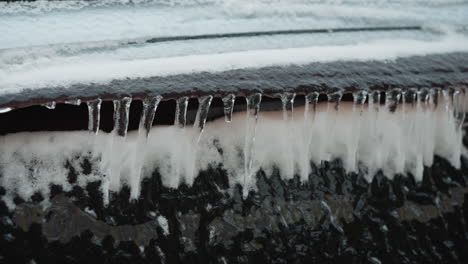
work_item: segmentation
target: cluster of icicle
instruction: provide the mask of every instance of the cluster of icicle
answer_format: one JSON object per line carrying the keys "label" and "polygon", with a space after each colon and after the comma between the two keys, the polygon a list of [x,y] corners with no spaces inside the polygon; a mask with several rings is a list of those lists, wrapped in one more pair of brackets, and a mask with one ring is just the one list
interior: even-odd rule
{"label": "cluster of icicle", "polygon": [[[278,94],[283,105],[282,118],[273,117],[267,112],[260,113],[262,94],[256,93],[246,97],[246,118],[233,117],[233,110],[236,97],[232,94],[223,97],[225,121],[217,120],[205,125],[213,96],[209,95],[198,98],[199,104],[193,127],[187,126],[186,117],[189,98],[184,96],[176,100],[175,126],[152,126],[157,107],[163,97],[157,96],[144,99],[139,128],[136,132],[128,133],[129,111],[132,98],[126,97],[114,100],[114,130],[109,134],[99,132],[101,99],[88,101],[89,120],[88,127],[90,133],[74,132],[72,144],[80,146],[56,147],[47,146],[48,151],[41,150],[41,137],[36,135],[34,141],[17,140],[17,147],[13,136],[4,142],[15,155],[1,154],[1,162],[3,177],[0,184],[19,193],[27,200],[37,190],[46,194],[50,183],[60,183],[66,190],[71,188],[64,179],[66,173],[57,167],[64,165],[66,157],[76,155],[76,149],[84,153],[91,153],[98,166],[93,179],[101,181],[104,203],[110,203],[110,192],[118,192],[124,183],[130,187],[132,200],[139,197],[142,179],[151,175],[154,170],[158,170],[165,185],[175,188],[182,182],[190,185],[200,171],[212,166],[221,166],[229,175],[230,181],[243,185],[245,193],[255,187],[255,175],[261,168],[269,176],[274,168],[278,168],[282,177],[286,179],[299,175],[306,182],[311,171],[311,162],[318,164],[324,160],[341,159],[347,171],[364,171],[369,181],[378,170],[382,170],[389,178],[398,173],[411,173],[416,179],[421,180],[424,166],[431,166],[435,155],[440,155],[450,161],[454,167],[459,168],[462,151],[462,128],[465,115],[465,90],[460,88],[452,89],[427,88],[402,90],[396,88],[385,92],[385,103],[381,104],[381,92],[362,90],[354,91],[352,103],[341,103],[343,91],[336,90],[327,94],[328,100],[325,104],[318,104],[319,92],[312,92],[305,95],[305,104],[299,112],[294,106],[295,93]],[[43,134],[43,142],[68,142],[65,132]],[[25,162],[34,168],[18,170],[19,165],[14,159],[28,160],[27,155],[36,162]],[[62,157],[63,161],[48,162],[53,151],[56,159]],[[79,106],[80,100],[67,102]],[[55,103],[44,105],[52,110]],[[84,176],[79,183],[85,185]],[[79,175],[80,169],[74,168]],[[42,153],[37,155],[28,153]]]}

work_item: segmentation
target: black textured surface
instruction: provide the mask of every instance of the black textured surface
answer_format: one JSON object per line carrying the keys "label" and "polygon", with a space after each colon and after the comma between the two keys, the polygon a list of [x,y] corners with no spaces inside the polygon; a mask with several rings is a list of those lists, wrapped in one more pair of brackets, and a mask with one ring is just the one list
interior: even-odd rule
{"label": "black textured surface", "polygon": [[[325,162],[313,170],[305,184],[296,179],[285,181],[275,171],[273,175],[257,174],[258,191],[250,192],[247,198],[242,198],[241,186],[235,186],[233,192],[229,191],[228,180],[222,169],[211,169],[200,174],[192,187],[182,186],[176,190],[163,187],[157,172],[144,181],[141,198],[133,203],[129,202],[129,189],[112,195],[110,207],[103,206],[98,182],[90,184],[84,190],[78,187],[66,194],[59,188],[53,188],[51,206],[45,212],[36,204],[43,199],[38,195],[29,203],[16,199],[17,208],[12,214],[0,201],[0,228],[2,232],[0,239],[0,263],[29,263],[33,258],[36,263],[156,263],[399,263],[467,263],[468,236],[466,222],[468,218],[468,161],[463,158],[463,169],[457,170],[444,160],[436,157],[434,166],[425,169],[423,182],[417,184],[411,175],[398,175],[391,181],[379,173],[370,184],[358,174],[345,174],[339,161]],[[164,232],[157,219],[161,215],[168,220],[168,233]],[[70,169],[69,181],[74,184],[76,177]],[[92,163],[87,162],[82,165],[91,170]],[[85,212],[90,209],[95,212],[95,216]]]}

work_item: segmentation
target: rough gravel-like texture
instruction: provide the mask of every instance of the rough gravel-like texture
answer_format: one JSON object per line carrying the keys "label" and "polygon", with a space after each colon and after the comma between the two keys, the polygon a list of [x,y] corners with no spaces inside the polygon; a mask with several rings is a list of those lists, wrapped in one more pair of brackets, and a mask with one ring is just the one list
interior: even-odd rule
{"label": "rough gravel-like texture", "polygon": [[[436,158],[433,167],[425,169],[423,182],[417,184],[410,175],[398,175],[391,181],[379,173],[369,184],[358,174],[345,174],[340,161],[325,162],[313,170],[306,185],[295,179],[284,182],[276,172],[272,175],[258,174],[257,191],[250,193],[246,199],[242,198],[241,186],[234,186],[230,192],[225,172],[218,169],[211,169],[200,174],[192,187],[182,186],[176,190],[163,187],[157,172],[144,182],[141,198],[135,203],[128,203],[129,190],[114,195],[108,208],[103,207],[98,183],[92,183],[84,190],[77,187],[71,192],[65,193],[54,187],[49,205],[45,210],[37,204],[43,199],[37,194],[31,203],[16,199],[17,208],[9,213],[4,203],[0,201],[0,262],[11,263],[69,263],[236,263],[320,263],[345,261],[351,263],[467,263],[468,237],[466,222],[468,218],[468,160],[463,159],[463,168],[457,171],[442,159]],[[0,186],[0,195],[5,194]],[[73,177],[68,175],[72,183]]]}

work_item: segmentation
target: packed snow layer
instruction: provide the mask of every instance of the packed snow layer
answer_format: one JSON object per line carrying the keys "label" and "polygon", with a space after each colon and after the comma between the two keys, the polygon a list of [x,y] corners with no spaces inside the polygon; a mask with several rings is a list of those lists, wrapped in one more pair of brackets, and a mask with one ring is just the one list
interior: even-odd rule
{"label": "packed snow layer", "polygon": [[387,39],[364,41],[356,44],[310,46],[298,48],[291,48],[250,50],[234,52],[224,52],[211,54],[188,55],[171,57],[143,58],[122,58],[97,54],[66,56],[35,57],[36,53],[30,54],[25,50],[24,60],[17,63],[8,63],[9,57],[0,55],[0,94],[14,93],[27,89],[50,87],[67,87],[74,84],[108,83],[115,79],[138,78],[207,72],[219,72],[238,69],[288,65],[302,65],[315,62],[384,60],[391,60],[402,57],[433,54],[440,54],[452,52],[468,52],[468,37],[461,35],[451,34],[432,41],[405,39]]}
{"label": "packed snow layer", "polygon": [[327,1],[313,1],[303,0],[283,1],[219,0],[217,1],[103,1],[93,1],[89,3],[82,1],[39,1],[35,3],[0,3],[0,34],[2,38],[0,49],[88,41],[116,40],[149,37],[218,33],[289,29],[377,26],[426,25],[468,25],[466,13],[468,5],[462,1]]}
{"label": "packed snow layer", "polygon": [[[109,192],[118,192],[123,185],[130,186],[132,198],[138,197],[141,181],[156,169],[161,175],[163,184],[176,189],[182,182],[190,185],[201,170],[219,166],[227,172],[231,185],[241,184],[246,192],[255,187],[255,174],[261,169],[269,176],[276,167],[282,178],[289,179],[298,174],[303,181],[308,180],[312,162],[319,165],[322,160],[342,159],[346,171],[362,171],[370,181],[379,168],[390,178],[399,173],[411,173],[418,180],[422,179],[423,167],[432,165],[434,155],[438,155],[450,161],[455,168],[460,168],[460,156],[462,152],[462,133],[460,120],[456,119],[446,101],[434,109],[434,105],[400,106],[396,112],[391,114],[385,106],[365,106],[361,115],[358,106],[342,102],[339,111],[335,111],[335,104],[320,103],[315,117],[310,109],[306,113],[303,107],[297,107],[292,114],[277,112],[260,112],[257,127],[254,116],[241,111],[234,115],[231,123],[225,123],[224,118],[208,122],[201,135],[198,128],[173,126],[154,126],[146,140],[143,133],[131,132],[126,138],[102,132],[96,135],[81,131],[74,132],[20,133],[0,137],[2,149],[0,156],[0,185],[7,190],[6,200],[10,207],[15,194],[27,201],[37,191],[47,198],[52,184],[61,185],[66,192],[73,188],[67,179],[71,169],[78,175],[76,184],[84,188],[88,182],[101,181],[104,200],[109,199]],[[86,158],[92,165],[91,171],[83,165]]]}

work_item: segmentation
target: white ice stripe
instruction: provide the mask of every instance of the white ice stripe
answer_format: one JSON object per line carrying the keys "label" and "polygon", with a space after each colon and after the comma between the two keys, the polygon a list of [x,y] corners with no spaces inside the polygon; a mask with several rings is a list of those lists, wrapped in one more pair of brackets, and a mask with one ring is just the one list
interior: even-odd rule
{"label": "white ice stripe", "polygon": [[167,76],[179,74],[187,74],[203,72],[220,72],[230,70],[248,68],[258,68],[270,66],[299,65],[315,62],[345,61],[354,60],[362,61],[371,60],[392,60],[397,58],[417,55],[440,54],[451,52],[468,52],[468,38],[460,35],[450,34],[437,41],[426,41],[397,39],[375,40],[354,45],[328,46],[323,46],[285,49],[257,50],[216,54],[196,55],[165,58],[126,60],[74,56],[65,58],[44,58],[31,64],[22,64],[0,69],[0,94],[16,93],[24,89],[30,89],[57,86],[67,87],[73,84],[107,83],[115,79],[136,78],[142,78],[156,76]]}
{"label": "white ice stripe", "polygon": [[467,9],[468,3],[460,1],[406,1],[263,1],[242,0],[216,1],[206,4],[201,4],[196,1],[188,5],[168,5],[160,2],[176,3],[180,1],[161,1],[157,3],[148,3],[104,4],[100,1],[79,1],[38,1],[34,3],[22,3],[0,4],[0,48],[8,48],[88,41],[100,41],[157,36],[165,36],[235,32],[300,28],[319,28],[403,25],[468,25]]}
{"label": "white ice stripe", "polygon": [[[278,167],[282,178],[288,179],[297,174],[305,181],[310,170],[309,161],[319,164],[323,160],[341,158],[347,171],[357,170],[356,164],[368,169],[367,179],[371,180],[375,172],[380,169],[390,178],[397,173],[411,172],[417,180],[422,180],[422,165],[430,166],[436,154],[448,160],[455,168],[460,166],[461,131],[456,128],[453,115],[441,106],[434,110],[407,107],[404,114],[401,109],[394,114],[388,113],[382,105],[378,111],[365,109],[361,117],[348,103],[342,103],[338,114],[333,110],[327,112],[326,107],[318,107],[317,116],[304,119],[304,107],[296,107],[292,120],[284,121],[281,112],[260,112],[257,128],[250,171],[253,175],[261,168],[270,176],[274,167]],[[231,183],[238,183],[247,188],[255,188],[255,177],[245,177],[245,161],[243,151],[246,130],[245,113],[235,113],[231,123],[226,123],[223,118],[208,123],[198,145],[193,143],[199,132],[198,128],[171,126],[159,126],[152,128],[147,143],[139,148],[146,153],[142,161],[142,177],[135,180],[129,170],[134,169],[134,161],[130,158],[119,158],[120,172],[107,175],[114,184],[103,186],[106,191],[117,192],[125,184],[132,189],[156,169],[161,173],[163,185],[176,189],[182,181],[190,185],[200,170],[207,169],[209,165],[220,166],[227,171]],[[106,151],[106,143],[117,135],[102,133],[95,135],[84,132],[19,133],[0,137],[2,149],[0,156],[0,185],[8,191],[5,199],[12,199],[14,192],[27,201],[37,191],[48,197],[50,184],[62,185],[65,191],[72,187],[67,180],[69,170],[66,165],[68,161],[78,174],[77,183],[83,187],[89,182],[103,179],[102,163],[112,154]],[[138,132],[130,132],[126,140],[120,143],[118,152],[121,157],[132,155],[138,142]],[[90,175],[85,175],[82,166],[84,158],[91,158],[92,168]]]}
{"label": "white ice stripe", "polygon": [[397,4],[404,5],[408,5],[422,3],[429,6],[433,5],[436,6],[461,3],[467,2],[464,0],[291,0],[285,1],[279,0],[251,0],[247,1],[243,0],[112,0],[90,1],[74,0],[60,1],[56,1],[38,0],[40,1],[28,2],[25,1],[9,3],[0,3],[0,14],[39,14],[57,11],[73,11],[92,8],[103,7],[116,7],[121,6],[126,8],[135,6],[136,4],[143,5],[148,5],[152,4],[159,5],[173,6],[173,7],[205,4],[217,4],[229,6],[247,6],[243,8],[251,6],[258,6],[275,3],[284,5],[299,4],[311,4],[315,3],[322,4],[326,3],[338,5],[354,4],[379,5]]}

